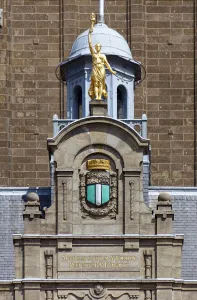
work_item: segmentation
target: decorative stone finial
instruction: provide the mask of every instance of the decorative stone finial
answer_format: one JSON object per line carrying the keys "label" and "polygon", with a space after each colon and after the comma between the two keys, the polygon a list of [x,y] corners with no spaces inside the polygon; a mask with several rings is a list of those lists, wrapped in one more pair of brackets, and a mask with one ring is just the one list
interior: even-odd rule
{"label": "decorative stone finial", "polygon": [[165,192],[161,193],[160,193],[158,197],[158,202],[171,202],[171,198],[170,194],[169,194]]}
{"label": "decorative stone finial", "polygon": [[157,234],[171,234],[172,232],[172,222],[174,219],[174,213],[172,209],[171,196],[167,193],[164,192],[159,194],[158,199],[157,206],[157,210],[155,211],[156,225],[156,230]]}
{"label": "decorative stone finial", "polygon": [[24,220],[32,220],[37,218],[39,219],[41,217],[40,204],[39,196],[34,192],[31,192],[26,195],[25,209],[24,207],[24,209],[23,216]]}
{"label": "decorative stone finial", "polygon": [[39,198],[38,194],[35,193],[35,192],[31,192],[27,194],[26,197],[27,202],[35,203],[39,203]]}

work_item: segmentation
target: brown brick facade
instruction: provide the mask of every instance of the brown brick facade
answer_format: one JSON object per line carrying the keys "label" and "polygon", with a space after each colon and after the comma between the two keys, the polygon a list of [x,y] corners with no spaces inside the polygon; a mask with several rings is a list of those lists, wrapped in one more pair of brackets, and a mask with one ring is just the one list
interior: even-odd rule
{"label": "brown brick facade", "polygon": [[[59,117],[65,117],[66,89],[56,80],[55,69],[59,62],[68,56],[73,43],[79,33],[88,28],[89,24],[89,13],[98,11],[98,0],[0,0],[0,4],[4,11],[4,26],[0,30],[0,148],[1,153],[0,158],[1,163],[0,176],[1,186],[49,186],[49,173],[48,154],[46,148],[46,138],[52,135],[52,120],[53,114],[57,113]],[[135,117],[139,117],[145,112],[148,116],[148,132],[152,147],[152,153],[151,157],[152,169],[151,176],[153,185],[193,186],[195,177],[194,170],[195,141],[194,96],[194,0],[105,0],[106,23],[111,27],[119,31],[129,42],[134,59],[141,61],[146,69],[146,80],[136,88],[135,97]]]}

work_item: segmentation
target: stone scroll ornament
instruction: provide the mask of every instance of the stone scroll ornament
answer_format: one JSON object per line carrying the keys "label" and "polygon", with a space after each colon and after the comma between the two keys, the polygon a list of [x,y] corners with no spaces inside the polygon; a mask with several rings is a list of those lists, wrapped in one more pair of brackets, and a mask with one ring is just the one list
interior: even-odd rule
{"label": "stone scroll ornament", "polygon": [[85,218],[91,215],[99,217],[109,216],[110,218],[115,219],[117,211],[117,173],[111,170],[110,163],[108,160],[100,159],[95,159],[87,161],[87,172],[80,174],[80,201],[81,205],[82,217]]}

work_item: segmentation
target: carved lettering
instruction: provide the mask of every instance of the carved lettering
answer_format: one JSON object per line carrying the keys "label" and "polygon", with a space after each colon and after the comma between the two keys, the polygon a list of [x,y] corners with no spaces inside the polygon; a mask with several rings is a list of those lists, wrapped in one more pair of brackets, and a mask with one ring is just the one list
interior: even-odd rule
{"label": "carved lettering", "polygon": [[59,253],[59,271],[90,271],[93,269],[96,271],[103,271],[101,270],[110,271],[116,270],[123,271],[137,271],[138,269],[138,261],[136,256],[120,255],[93,255],[91,254],[87,256],[88,255],[69,255],[61,253]]}

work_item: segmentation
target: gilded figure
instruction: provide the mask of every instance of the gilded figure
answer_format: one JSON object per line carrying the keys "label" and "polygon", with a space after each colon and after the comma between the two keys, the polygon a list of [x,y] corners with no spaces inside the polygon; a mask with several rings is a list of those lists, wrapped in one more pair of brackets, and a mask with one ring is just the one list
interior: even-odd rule
{"label": "gilded figure", "polygon": [[106,84],[105,82],[106,78],[105,65],[111,73],[115,75],[116,73],[111,67],[107,60],[106,56],[103,54],[101,54],[101,51],[102,45],[98,43],[95,45],[95,49],[93,48],[91,35],[93,31],[93,27],[94,27],[96,21],[95,14],[91,13],[91,28],[89,29],[88,40],[90,50],[92,57],[92,65],[91,82],[90,87],[88,92],[91,99],[102,100],[102,96],[107,99],[107,90]]}

